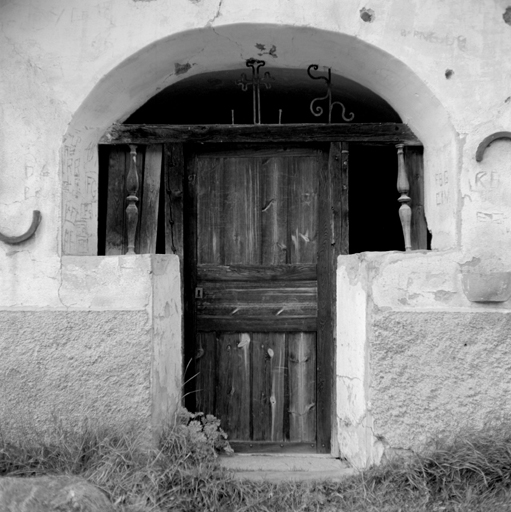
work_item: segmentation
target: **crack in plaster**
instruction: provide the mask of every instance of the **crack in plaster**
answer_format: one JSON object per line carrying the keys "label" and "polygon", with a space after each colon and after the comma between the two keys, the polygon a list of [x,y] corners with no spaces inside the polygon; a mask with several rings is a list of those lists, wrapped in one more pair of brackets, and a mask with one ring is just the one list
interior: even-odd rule
{"label": "crack in plaster", "polygon": [[343,375],[338,375],[338,378],[350,380],[350,381],[357,380],[362,382],[362,379],[358,377],[351,377]]}
{"label": "crack in plaster", "polygon": [[[241,44],[237,41],[231,39],[231,38],[224,34],[219,34],[213,26],[210,27],[213,31],[218,37],[226,39],[233,44],[238,47],[239,51],[240,58],[245,61],[243,54],[243,48]],[[203,49],[200,53],[202,53]]]}
{"label": "crack in plaster", "polygon": [[220,0],[217,9],[216,14],[207,22],[206,26],[210,26],[220,15],[221,17],[221,9],[223,2],[223,0]]}

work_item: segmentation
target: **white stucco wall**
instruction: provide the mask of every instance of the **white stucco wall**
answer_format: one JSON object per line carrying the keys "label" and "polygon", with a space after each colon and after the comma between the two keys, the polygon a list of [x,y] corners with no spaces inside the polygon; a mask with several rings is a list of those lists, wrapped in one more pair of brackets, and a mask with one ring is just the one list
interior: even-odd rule
{"label": "white stucco wall", "polygon": [[[461,247],[469,253],[477,244],[493,255],[495,241],[510,236],[502,224],[509,214],[504,196],[498,205],[482,199],[488,186],[503,190],[494,180],[505,185],[506,141],[491,147],[480,165],[474,161],[475,149],[484,136],[506,127],[510,117],[507,64],[510,26],[502,19],[507,4],[500,0],[486,4],[475,1],[376,1],[369,6],[358,1],[323,2],[320,9],[314,2],[294,2],[292,10],[286,2],[191,1],[81,1],[46,0],[36,3],[12,0],[0,6],[1,121],[4,128],[0,136],[0,198],[1,232],[14,235],[29,226],[31,210],[40,208],[44,217],[36,238],[20,247],[1,246],[0,272],[7,277],[1,300],[8,306],[36,301],[58,306],[59,266],[58,256],[63,246],[65,254],[96,254],[97,140],[112,122],[121,121],[160,89],[190,74],[241,66],[246,58],[266,56],[255,44],[278,48],[271,58],[274,66],[304,68],[309,62],[318,62],[374,90],[390,103],[425,144],[426,214],[436,250]],[[363,21],[359,10],[368,6],[375,12],[371,22]],[[477,174],[484,167],[492,167],[493,185]],[[478,244],[480,233],[491,239],[489,244]],[[183,65],[190,68],[185,74],[179,71]]]}
{"label": "white stucco wall", "polygon": [[[461,259],[458,251],[435,252],[417,251],[410,253],[366,253],[339,257],[337,277],[338,299],[338,353],[336,370],[337,404],[336,424],[338,428],[339,449],[356,467],[365,467],[404,452],[419,451],[435,437],[453,435],[461,429],[481,429],[486,423],[507,418],[511,414],[509,369],[511,365],[511,291],[508,287],[508,275],[498,275],[496,280],[492,271],[474,273],[474,269],[480,270],[486,266],[477,258],[467,261]],[[475,300],[471,300],[465,281],[467,275],[477,274]]]}
{"label": "white stucco wall", "polygon": [[[425,207],[434,253],[413,255],[392,254],[368,260],[379,272],[362,270],[364,285],[357,285],[357,275],[340,270],[338,304],[351,304],[351,317],[341,307],[338,320],[339,351],[348,350],[351,368],[338,368],[339,374],[363,380],[365,387],[340,380],[337,385],[340,403],[347,400],[349,385],[364,402],[347,411],[344,421],[355,423],[370,409],[375,331],[386,337],[378,316],[383,311],[398,311],[411,315],[430,309],[451,313],[483,311],[489,315],[507,310],[507,303],[484,304],[469,302],[462,289],[462,273],[507,272],[510,266],[511,175],[507,172],[511,143],[502,140],[489,147],[481,164],[473,158],[480,140],[494,132],[509,129],[511,119],[510,80],[511,27],[503,18],[508,2],[471,0],[374,0],[369,3],[356,0],[297,1],[181,0],[2,0],[0,4],[0,231],[10,236],[24,231],[30,223],[32,210],[39,209],[44,217],[35,237],[17,246],[0,243],[1,312],[32,311],[47,312],[50,316],[60,311],[145,311],[148,282],[136,278],[136,263],[120,257],[108,272],[109,260],[95,258],[97,239],[97,141],[113,122],[121,121],[161,89],[191,74],[241,67],[248,57],[272,59],[272,66],[303,69],[314,61],[373,90],[391,104],[425,145]],[[163,312],[168,289],[176,285],[166,271],[152,285],[153,302]],[[377,460],[380,447],[370,448],[373,438],[361,438],[356,431],[344,430],[342,435],[359,439],[356,450],[367,450],[362,460]],[[154,332],[178,337],[177,325],[166,320],[166,313],[152,313]],[[166,363],[167,352],[152,368],[160,376],[180,373],[175,362]],[[373,413],[365,428],[378,428],[378,420]],[[364,306],[364,293],[372,300],[378,309]],[[369,22],[360,10],[369,8],[375,13]],[[31,336],[36,336],[38,322],[46,326],[44,316],[35,322]],[[259,47],[277,47],[272,57]],[[63,258],[62,254],[92,258],[79,260]],[[160,405],[151,414],[161,416]],[[102,277],[95,286],[97,271]],[[153,396],[160,392],[154,383]],[[349,326],[349,318],[359,319]]]}
{"label": "white stucco wall", "polygon": [[86,420],[93,425],[118,427],[123,425],[140,429],[148,442],[158,434],[163,424],[173,420],[181,395],[181,323],[182,319],[179,260],[175,255],[138,255],[97,257],[70,256],[62,258],[62,284],[59,291],[61,306],[56,308],[20,307],[0,310],[1,331],[0,336],[0,428],[3,435],[15,437],[54,428],[59,424],[76,427]]}

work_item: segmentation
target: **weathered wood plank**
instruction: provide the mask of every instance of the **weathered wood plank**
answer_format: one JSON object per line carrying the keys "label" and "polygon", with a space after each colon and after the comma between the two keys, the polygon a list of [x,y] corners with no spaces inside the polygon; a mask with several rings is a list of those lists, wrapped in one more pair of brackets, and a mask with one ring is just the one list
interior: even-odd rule
{"label": "weathered wood plank", "polygon": [[196,175],[197,185],[198,205],[197,258],[198,264],[222,262],[223,246],[222,248],[222,239],[225,234],[225,222],[223,218],[224,192],[223,188],[224,182],[224,160],[220,158],[210,159],[198,158]]}
{"label": "weathered wood plank", "polygon": [[260,300],[260,293],[267,294],[269,298],[272,295],[279,297],[294,293],[301,294],[315,295],[316,291],[317,285],[315,280],[305,281],[283,281],[285,280],[271,281],[266,280],[264,281],[214,281],[208,282],[200,280],[200,284],[207,288],[207,293],[204,298],[207,299],[207,295],[212,297],[216,297],[225,292],[239,293],[239,296],[235,296],[235,300],[251,301],[248,297],[254,296],[255,300]]}
{"label": "weathered wood plank", "polygon": [[336,244],[335,256],[342,254],[344,255],[349,254],[349,143],[345,142],[341,142],[341,166],[340,179],[334,181],[334,195],[339,197],[340,204],[337,205],[340,209],[340,222],[337,218],[335,221],[337,225],[336,232],[338,232],[340,223],[340,245]]}
{"label": "weathered wood plank", "polygon": [[198,314],[210,317],[218,316],[223,317],[248,318],[253,317],[286,318],[309,317],[317,317],[317,311],[316,301],[311,301],[307,300],[304,304],[298,303],[273,304],[249,303],[224,304],[221,300],[217,302],[210,301],[205,303],[203,300],[198,300],[197,309]]}
{"label": "weathered wood plank", "polygon": [[144,161],[143,184],[142,188],[143,192],[140,214],[139,249],[139,254],[152,254],[156,253],[156,240],[157,234],[160,191],[162,160],[162,145],[147,146]]}
{"label": "weathered wood plank", "polygon": [[258,143],[235,144],[223,143],[202,143],[193,145],[193,151],[201,158],[254,158],[266,160],[293,157],[306,157],[310,156],[325,143],[315,143],[306,145],[294,142],[286,144],[276,144],[267,140],[264,144]]}
{"label": "weathered wood plank", "polygon": [[279,441],[284,441],[283,421],[284,417],[284,409],[283,405],[286,373],[285,358],[286,346],[285,348],[286,339],[284,333],[253,333],[252,356],[252,439],[260,441],[264,440]]}
{"label": "weathered wood plank", "polygon": [[285,442],[245,441],[230,441],[230,445],[236,453],[316,453],[316,443],[314,442],[308,443],[283,441]]}
{"label": "weathered wood plank", "polygon": [[297,264],[293,265],[289,264],[277,265],[272,266],[267,265],[198,265],[198,281],[309,281],[317,279],[316,264],[312,264]]}
{"label": "weathered wood plank", "polygon": [[[342,239],[341,221],[342,209],[342,199],[341,194],[332,192],[332,211],[331,220],[332,226],[331,230],[332,234],[332,238],[331,242],[334,249],[334,254],[340,253],[340,247]],[[330,143],[328,162],[332,185],[335,190],[341,191],[342,167],[342,151],[341,147],[342,143],[338,142]]]}
{"label": "weathered wood plank", "polygon": [[349,144],[345,142],[340,143],[334,142],[330,145],[329,159],[330,173],[333,189],[332,198],[333,218],[332,216],[333,228],[334,253],[335,257],[341,254],[349,254]]}
{"label": "weathered wood plank", "polygon": [[289,407],[290,427],[289,441],[315,442],[316,437],[316,333],[301,332],[288,334],[289,355],[288,357],[290,401]]}
{"label": "weathered wood plank", "polygon": [[288,250],[287,245],[287,187],[288,177],[283,168],[282,162],[282,158],[272,157],[263,160],[261,168],[261,181],[262,193],[260,206],[261,214],[261,239],[262,265],[272,265],[285,264],[287,261],[287,254]]}
{"label": "weathered wood plank", "polygon": [[225,173],[224,180],[226,193],[224,203],[223,220],[226,226],[222,242],[224,249],[223,264],[260,264],[260,212],[259,206],[260,202],[259,169],[260,161],[257,159],[233,158],[224,159]]}
{"label": "weathered wood plank", "polygon": [[126,245],[125,236],[125,204],[126,196],[125,185],[126,165],[129,164],[129,152],[126,147],[112,147],[110,151],[108,167],[108,188],[107,203],[106,226],[106,236],[105,255],[117,255],[124,254]]}
{"label": "weathered wood plank", "polygon": [[251,370],[250,357],[250,346],[252,342],[250,334],[246,333],[224,333],[219,336],[217,347],[218,375],[216,393],[216,415],[221,419],[223,427],[231,439],[245,440],[250,439],[250,410],[251,406],[250,395]]}
{"label": "weathered wood plank", "polygon": [[423,147],[404,147],[404,157],[405,167],[411,184],[409,193],[411,200],[412,217],[411,218],[411,250],[427,250],[427,237],[428,235],[427,224],[424,211],[424,179],[423,156]]}
{"label": "weathered wood plank", "polygon": [[323,141],[328,142],[341,140],[361,142],[374,142],[403,143],[409,145],[422,145],[418,139],[406,124],[396,123],[351,123],[349,124],[296,124],[274,125],[123,125],[117,124],[112,126],[99,141],[103,144],[125,144],[129,143],[146,144],[154,144],[168,142],[286,142],[291,140],[309,142]]}
{"label": "weathered wood plank", "polygon": [[208,414],[215,414],[215,395],[217,366],[216,355],[216,345],[217,341],[215,332],[198,332],[197,337],[195,359],[195,367],[196,375],[195,379],[196,387],[196,406],[197,410]]}
{"label": "weathered wood plank", "polygon": [[197,284],[204,290],[199,303],[201,307],[231,307],[233,316],[241,308],[274,307],[274,316],[279,316],[287,307],[306,306],[315,308],[318,292],[315,282],[266,282],[261,283],[253,282],[229,282],[225,283],[219,282],[208,283],[203,281]]}
{"label": "weathered wood plank", "polygon": [[314,158],[286,159],[286,164],[289,164],[289,192],[288,229],[289,263],[315,263],[317,258],[317,230],[318,208],[318,182],[317,177],[321,161],[321,153],[317,152]]}
{"label": "weathered wood plank", "polygon": [[185,170],[184,163],[183,145],[179,143],[164,143],[164,172],[165,194],[165,254],[177,254],[182,262],[183,261],[184,251],[184,246],[183,229],[184,225],[183,206],[183,183]]}
{"label": "weathered wood plank", "polygon": [[317,402],[316,410],[317,432],[317,448],[319,453],[328,453],[330,449],[331,421],[331,397],[332,389],[334,333],[333,328],[333,306],[332,299],[335,293],[332,288],[335,282],[334,265],[334,248],[332,244],[333,233],[332,206],[333,183],[330,166],[327,159],[325,159],[319,173],[319,205],[318,228],[318,262],[317,266],[318,276],[317,368],[316,390]]}
{"label": "weathered wood plank", "polygon": [[202,315],[197,318],[196,323],[197,329],[201,331],[219,331],[242,332],[292,332],[315,331],[317,328],[317,317],[272,317],[268,318],[252,317],[232,317],[208,316]]}

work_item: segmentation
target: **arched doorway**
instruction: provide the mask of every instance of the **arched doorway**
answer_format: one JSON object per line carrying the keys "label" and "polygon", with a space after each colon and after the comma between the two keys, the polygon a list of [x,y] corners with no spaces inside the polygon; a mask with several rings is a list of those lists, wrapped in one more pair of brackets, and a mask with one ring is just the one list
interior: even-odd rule
{"label": "arched doorway", "polygon": [[[310,62],[327,63],[334,74],[348,78],[370,89],[391,105],[424,145],[424,183],[425,209],[433,236],[433,248],[437,250],[451,249],[457,244],[459,230],[455,214],[458,198],[454,176],[459,166],[460,143],[446,110],[416,70],[385,51],[356,37],[310,27],[257,24],[233,24],[186,31],[153,42],[135,52],[110,70],[97,82],[72,116],[63,144],[61,155],[62,195],[63,208],[61,237],[63,255],[93,256],[98,254],[98,189],[99,169],[96,149],[99,143],[109,143],[113,131],[152,97],[169,85],[177,84],[186,77],[219,70],[240,69],[244,60],[265,52],[259,49],[261,41],[268,50],[276,46],[275,66],[287,69],[305,69]],[[373,439],[370,427],[362,426],[363,435],[354,436],[332,405],[332,454],[339,454],[339,446],[352,457],[364,454]],[[365,408],[350,399],[344,400],[346,411],[355,416],[370,406],[368,395],[361,392],[359,397]],[[448,193],[442,194],[445,200],[438,206],[435,177],[441,173],[447,175]],[[357,344],[347,347],[363,368],[370,368],[370,361]],[[338,345],[332,363],[337,369],[337,387],[343,374],[342,353]],[[125,258],[119,257],[119,271],[130,274]],[[371,460],[378,461],[378,454],[371,452]],[[362,201],[357,205],[364,210],[366,203]],[[181,360],[181,354],[175,352],[175,360]],[[169,380],[177,376],[178,372],[167,376]],[[334,383],[330,392],[335,393]],[[334,321],[340,318],[338,311]]]}
{"label": "arched doorway", "polygon": [[[183,263],[185,318],[184,366],[186,370],[185,402],[189,408],[219,417],[236,451],[271,451],[330,452],[333,404],[333,366],[335,347],[335,272],[337,255],[366,250],[404,250],[403,234],[398,215],[396,143],[418,143],[389,104],[368,89],[348,79],[334,75],[330,87],[332,114],[328,119],[329,99],[325,92],[326,80],[311,76],[310,70],[266,68],[263,80],[272,87],[257,91],[257,115],[254,109],[255,96],[239,87],[251,81],[244,68],[194,76],[162,91],[134,113],[121,128],[122,135],[110,132],[110,141],[130,143],[132,150],[106,147],[101,151],[99,231],[100,250],[108,255],[123,254],[128,246],[129,217],[122,195],[140,196],[140,223],[134,243],[137,252],[177,253]],[[422,211],[422,176],[414,182],[416,225],[421,228],[413,231],[414,248],[426,248],[425,227]],[[129,174],[137,166],[140,183],[130,192]],[[421,163],[417,149],[410,149],[407,159]],[[155,130],[151,138],[149,146],[139,131]],[[316,123],[319,104],[325,122]],[[324,68],[318,76],[329,77],[330,71]],[[345,121],[356,119],[354,126]]]}

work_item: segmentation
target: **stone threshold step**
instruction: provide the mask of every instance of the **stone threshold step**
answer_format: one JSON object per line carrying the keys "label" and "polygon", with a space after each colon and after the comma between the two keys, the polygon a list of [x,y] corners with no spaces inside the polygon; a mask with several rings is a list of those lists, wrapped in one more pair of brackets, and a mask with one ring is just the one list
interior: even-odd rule
{"label": "stone threshold step", "polygon": [[339,481],[356,473],[356,470],[350,467],[344,462],[327,455],[306,454],[302,455],[292,454],[262,454],[236,454],[232,456],[220,456],[220,462],[221,466],[232,472],[236,478],[264,481],[297,481],[330,480]]}

